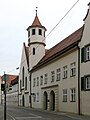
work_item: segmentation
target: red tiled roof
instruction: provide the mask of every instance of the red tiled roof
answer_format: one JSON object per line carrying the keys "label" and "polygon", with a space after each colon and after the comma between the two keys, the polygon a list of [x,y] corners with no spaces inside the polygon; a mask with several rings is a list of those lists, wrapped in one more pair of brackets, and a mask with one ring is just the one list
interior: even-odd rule
{"label": "red tiled roof", "polygon": [[47,29],[43,26],[42,25],[37,15],[36,13],[36,15],[32,24],[32,25],[27,28],[27,30],[31,27],[40,27],[45,29],[45,30]]}
{"label": "red tiled roof", "polygon": [[7,74],[7,83],[9,83],[10,85],[11,81],[12,81],[16,79],[17,77],[17,75],[11,75]]}
{"label": "red tiled roof", "polygon": [[17,76],[12,82],[11,80],[11,85],[19,84],[18,83],[19,76]]}
{"label": "red tiled roof", "polygon": [[31,26],[42,26],[37,15],[36,15],[34,20]]}
{"label": "red tiled roof", "polygon": [[77,45],[77,44],[80,40],[82,36],[82,31],[83,33],[84,26],[80,28],[69,36],[63,40],[53,47],[47,51],[45,55],[36,66],[34,66],[32,70],[40,66],[49,61],[58,55],[63,54],[61,53],[65,52],[65,50],[68,50],[66,49],[73,45]]}

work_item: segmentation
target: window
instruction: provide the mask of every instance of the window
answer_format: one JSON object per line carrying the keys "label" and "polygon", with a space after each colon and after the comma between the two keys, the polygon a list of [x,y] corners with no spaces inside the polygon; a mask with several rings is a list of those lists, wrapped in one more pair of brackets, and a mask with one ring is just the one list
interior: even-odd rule
{"label": "window", "polygon": [[54,82],[55,78],[55,71],[51,71],[51,82]]}
{"label": "window", "polygon": [[76,90],[77,89],[73,88],[71,89],[70,90],[70,102],[75,102],[76,100]]}
{"label": "window", "polygon": [[90,46],[87,46],[86,49],[86,60],[90,60]]}
{"label": "window", "polygon": [[85,62],[89,60],[90,60],[90,45],[88,45],[84,47],[81,49],[81,62]]}
{"label": "window", "polygon": [[36,81],[35,77],[33,80],[33,87],[35,87]]}
{"label": "window", "polygon": [[67,78],[67,66],[64,66],[63,69],[63,79]]}
{"label": "window", "polygon": [[67,89],[63,89],[63,102],[67,102]]}
{"label": "window", "polygon": [[28,40],[28,46],[30,43],[30,37]]}
{"label": "window", "polygon": [[43,76],[40,76],[40,85],[43,85]]}
{"label": "window", "polygon": [[39,77],[37,77],[37,86],[39,86]]}
{"label": "window", "polygon": [[86,90],[84,91],[89,90],[90,90],[90,75],[82,77],[81,78],[81,90],[83,91]]}
{"label": "window", "polygon": [[42,30],[40,29],[38,29],[38,34],[41,35],[42,35]]}
{"label": "window", "polygon": [[76,75],[76,66],[75,62],[73,63],[71,63],[70,68],[70,76],[72,77]]}
{"label": "window", "polygon": [[59,67],[56,71],[56,76],[57,76],[56,80],[59,81],[61,77],[61,69]]}
{"label": "window", "polygon": [[44,38],[45,36],[45,30],[44,32]]}
{"label": "window", "polygon": [[37,93],[37,102],[39,102],[39,93]]}
{"label": "window", "polygon": [[90,89],[90,76],[89,76],[87,77],[86,78],[86,89]]}
{"label": "window", "polygon": [[35,48],[33,48],[33,55],[35,55]]}
{"label": "window", "polygon": [[23,66],[22,73],[22,87],[24,87],[24,68]]}
{"label": "window", "polygon": [[45,79],[44,84],[47,84],[48,76],[47,72],[45,75]]}
{"label": "window", "polygon": [[28,38],[30,35],[30,31],[28,31]]}
{"label": "window", "polygon": [[25,77],[25,90],[27,90],[27,77]]}
{"label": "window", "polygon": [[35,31],[36,33],[35,29],[32,29],[32,35],[35,35]]}

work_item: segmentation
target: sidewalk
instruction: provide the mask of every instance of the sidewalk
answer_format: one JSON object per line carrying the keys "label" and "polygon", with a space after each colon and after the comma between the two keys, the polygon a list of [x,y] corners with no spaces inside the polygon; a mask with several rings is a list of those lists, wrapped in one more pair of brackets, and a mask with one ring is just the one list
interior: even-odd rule
{"label": "sidewalk", "polygon": [[26,108],[27,108],[38,111],[49,113],[58,115],[65,116],[69,118],[71,118],[79,120],[90,120],[90,116],[88,115],[80,115],[72,113],[61,112],[57,111],[52,111],[40,109],[33,108],[25,107]]}

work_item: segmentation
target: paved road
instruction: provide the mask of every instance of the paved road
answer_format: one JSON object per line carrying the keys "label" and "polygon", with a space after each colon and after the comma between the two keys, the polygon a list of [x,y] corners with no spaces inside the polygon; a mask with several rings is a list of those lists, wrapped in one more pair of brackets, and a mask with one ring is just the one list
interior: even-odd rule
{"label": "paved road", "polygon": [[[7,106],[7,120],[90,120],[90,116],[82,116],[71,114],[56,112],[51,112],[39,110],[27,108],[21,107]],[[3,117],[3,106],[0,106],[0,120],[4,120]]]}

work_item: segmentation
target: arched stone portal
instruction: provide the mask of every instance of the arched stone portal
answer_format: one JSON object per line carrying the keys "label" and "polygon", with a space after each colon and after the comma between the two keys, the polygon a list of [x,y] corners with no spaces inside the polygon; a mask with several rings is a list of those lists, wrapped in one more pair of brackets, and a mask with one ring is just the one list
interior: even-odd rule
{"label": "arched stone portal", "polygon": [[43,95],[43,106],[44,110],[47,110],[48,106],[48,95],[46,91],[45,91]]}
{"label": "arched stone portal", "polygon": [[55,108],[55,94],[53,90],[50,92],[50,110],[53,110],[54,112]]}

